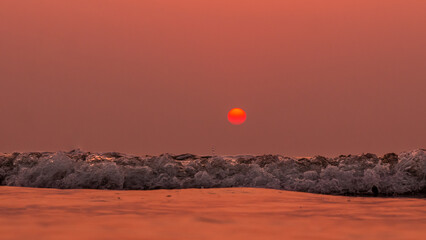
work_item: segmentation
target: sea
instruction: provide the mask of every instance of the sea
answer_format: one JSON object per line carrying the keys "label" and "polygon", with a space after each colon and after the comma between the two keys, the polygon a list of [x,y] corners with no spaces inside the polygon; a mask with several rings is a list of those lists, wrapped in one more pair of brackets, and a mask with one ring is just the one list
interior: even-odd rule
{"label": "sea", "polygon": [[342,155],[335,157],[329,157],[317,156],[309,158],[295,158],[278,155],[264,155],[202,156],[191,154],[164,154],[157,156],[138,156],[114,152],[93,153],[77,149],[72,151],[48,152],[24,152],[6,153],[0,154],[0,184],[4,186],[15,186],[44,188],[77,189],[145,190],[160,189],[213,188],[247,187],[266,188],[313,193],[354,196],[401,196],[422,197],[426,196],[426,149],[419,149],[398,153],[390,153],[380,156],[371,153],[356,155]]}

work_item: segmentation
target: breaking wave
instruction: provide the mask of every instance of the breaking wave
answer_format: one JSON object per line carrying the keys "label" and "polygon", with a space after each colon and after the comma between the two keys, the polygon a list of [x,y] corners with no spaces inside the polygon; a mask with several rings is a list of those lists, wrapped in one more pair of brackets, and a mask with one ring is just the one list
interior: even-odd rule
{"label": "breaking wave", "polygon": [[373,154],[353,155],[343,155],[333,158],[328,158],[320,156],[299,159],[273,155],[251,156],[247,155],[233,156],[197,156],[192,154],[151,156],[141,157],[112,152],[106,153],[93,153],[76,150],[68,152],[43,152],[0,154],[0,185],[67,189],[76,188],[105,189],[162,189],[240,187],[259,187],[315,193],[349,195],[411,195],[424,196],[426,192],[426,154],[424,149],[419,149],[398,154],[390,153],[380,157]]}

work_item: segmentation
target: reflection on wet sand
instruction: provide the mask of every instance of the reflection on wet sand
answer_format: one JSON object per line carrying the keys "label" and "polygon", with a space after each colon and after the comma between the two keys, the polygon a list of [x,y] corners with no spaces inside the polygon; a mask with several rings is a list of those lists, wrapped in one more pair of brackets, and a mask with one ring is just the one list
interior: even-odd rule
{"label": "reflection on wet sand", "polygon": [[11,239],[280,239],[284,237],[290,239],[420,239],[426,236],[426,200],[407,198],[371,198],[334,196],[254,188],[202,189],[136,191],[83,190],[38,189],[14,187],[0,187],[0,234],[4,240]]}

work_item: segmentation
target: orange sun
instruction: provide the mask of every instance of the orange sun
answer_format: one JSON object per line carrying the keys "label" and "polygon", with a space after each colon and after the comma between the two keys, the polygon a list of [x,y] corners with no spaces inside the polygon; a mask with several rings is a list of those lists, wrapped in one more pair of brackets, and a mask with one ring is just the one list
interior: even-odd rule
{"label": "orange sun", "polygon": [[239,125],[245,122],[246,120],[246,115],[245,111],[240,108],[234,108],[230,110],[228,114],[228,121],[233,124],[235,125]]}

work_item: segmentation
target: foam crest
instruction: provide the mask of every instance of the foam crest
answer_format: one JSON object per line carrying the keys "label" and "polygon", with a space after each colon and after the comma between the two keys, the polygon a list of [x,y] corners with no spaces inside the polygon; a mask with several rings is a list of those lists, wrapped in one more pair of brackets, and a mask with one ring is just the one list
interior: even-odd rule
{"label": "foam crest", "polygon": [[381,195],[402,195],[406,194],[424,196],[426,192],[426,156],[424,148],[412,151],[403,152],[398,155],[393,153],[378,157],[374,154],[352,155],[329,158],[318,156],[309,159],[305,158],[298,159],[275,155],[249,156],[197,156],[192,154],[151,156],[141,157],[113,152],[105,153],[93,153],[77,150],[53,153],[47,152],[0,154],[0,185],[51,188],[129,189],[168,189],[191,188],[244,187],[259,187],[327,194],[356,195],[370,195],[374,186],[378,189]]}

